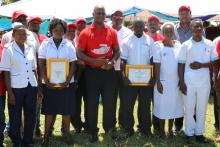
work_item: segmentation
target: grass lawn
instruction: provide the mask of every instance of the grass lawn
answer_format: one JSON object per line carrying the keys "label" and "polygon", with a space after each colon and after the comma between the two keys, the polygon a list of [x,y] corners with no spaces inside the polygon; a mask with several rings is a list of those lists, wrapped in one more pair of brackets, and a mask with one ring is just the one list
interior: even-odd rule
{"label": "grass lawn", "polygon": [[[205,136],[209,138],[211,143],[207,144],[199,144],[194,141],[191,145],[186,145],[183,132],[179,134],[177,134],[174,138],[170,138],[160,139],[160,138],[156,136],[151,138],[147,138],[143,136],[142,136],[137,132],[130,138],[126,140],[116,141],[112,140],[111,138],[111,134],[105,135],[104,136],[104,132],[102,128],[102,105],[100,105],[99,110],[99,118],[98,125],[100,129],[99,134],[99,141],[96,143],[91,144],[88,140],[88,135],[84,132],[77,134],[74,133],[74,129],[71,127],[72,138],[73,138],[75,143],[74,147],[107,147],[149,147],[153,146],[158,147],[181,147],[185,146],[202,147],[200,146],[209,147],[220,146],[220,144],[216,144],[214,141],[215,137],[214,118],[213,109],[213,99],[210,99],[208,107],[208,109],[206,117],[206,131]],[[50,147],[68,147],[67,145],[62,142],[62,139],[60,131],[61,122],[61,118],[62,117],[58,116],[55,125],[55,129],[53,134],[54,134],[50,141]],[[135,117],[135,129],[136,131],[137,121],[137,104],[136,102],[134,115]],[[11,146],[11,142],[8,136],[5,140],[5,145],[10,147]],[[44,118],[44,116],[41,116],[41,130],[43,130]],[[42,139],[36,139],[36,147],[40,146],[41,140]]]}

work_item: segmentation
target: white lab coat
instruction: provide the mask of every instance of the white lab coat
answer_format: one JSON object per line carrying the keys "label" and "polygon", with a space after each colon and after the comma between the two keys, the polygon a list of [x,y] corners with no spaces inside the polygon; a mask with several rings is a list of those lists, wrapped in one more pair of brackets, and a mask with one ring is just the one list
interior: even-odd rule
{"label": "white lab coat", "polygon": [[35,74],[33,71],[36,70],[37,66],[36,65],[36,61],[33,47],[28,44],[25,43],[24,48],[25,46],[24,53],[22,52],[20,48],[15,41],[12,42],[6,45],[3,51],[2,58],[0,65],[0,70],[3,71],[8,71],[10,72],[11,86],[13,88],[25,88],[29,85],[27,84],[30,83],[32,87],[37,87],[37,82]]}

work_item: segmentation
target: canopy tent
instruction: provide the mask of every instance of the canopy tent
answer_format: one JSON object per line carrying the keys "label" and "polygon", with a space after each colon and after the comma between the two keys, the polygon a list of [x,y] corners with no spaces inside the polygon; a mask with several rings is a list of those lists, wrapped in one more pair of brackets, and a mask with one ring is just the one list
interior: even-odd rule
{"label": "canopy tent", "polygon": [[[220,15],[219,0],[209,0],[211,1],[203,0],[165,0],[167,1],[161,0],[110,0],[82,0],[78,1],[74,0],[22,0],[8,5],[0,6],[0,16],[11,17],[13,12],[16,10],[22,10],[28,15],[36,15],[40,17],[45,20],[41,27],[45,33],[48,26],[48,20],[54,17],[62,18],[67,22],[74,22],[77,17],[83,17],[87,18],[87,23],[91,23],[93,19],[92,17],[92,13],[95,5],[100,4],[104,5],[106,8],[107,17],[109,17],[112,12],[117,9],[124,10],[124,17],[129,15],[138,13],[146,10],[151,14],[155,15],[166,21],[177,21],[178,8],[183,5],[187,5],[191,7],[192,13],[193,15],[202,16],[201,19],[205,20],[209,19],[213,17],[218,19],[220,17],[215,17]],[[0,28],[4,28],[6,30],[11,28],[11,19],[4,17],[0,19]]]}
{"label": "canopy tent", "polygon": [[7,5],[0,7],[0,15],[4,16],[11,17],[13,11],[19,9],[25,11],[29,15],[37,15],[45,19],[50,18],[54,16],[65,19],[74,19],[80,16],[86,17],[87,18],[92,17],[92,12],[95,5],[99,4],[103,4],[106,8],[107,14],[111,14],[112,10],[119,9],[123,10],[137,6],[136,7],[154,11],[164,13],[178,14],[178,8],[182,5],[188,5],[191,7],[193,15],[200,15],[220,14],[219,1],[220,0],[161,0],[105,0],[79,0],[81,1],[75,0],[22,0],[17,2]]}
{"label": "canopy tent", "polygon": [[[159,12],[153,11],[149,11],[150,13],[154,15],[160,17],[158,18],[164,19],[168,21],[178,21],[179,19],[179,17],[171,14],[166,14]],[[211,15],[197,16],[193,16],[193,18],[199,18],[203,20],[203,21],[208,20],[211,18],[216,16],[218,14],[209,14]]]}
{"label": "canopy tent", "polygon": [[0,15],[4,16],[11,17],[14,10],[18,10],[18,9],[22,10],[28,14],[29,15],[35,15],[39,16],[44,19],[47,19],[55,16],[59,18],[68,19],[75,19],[79,17],[80,16],[86,17],[87,18],[92,17],[92,13],[95,5],[100,4],[105,5],[107,14],[111,14],[112,10],[119,9],[124,10],[132,7],[136,5],[134,0],[119,0],[121,1],[115,0],[82,0],[78,1],[74,0],[22,0],[8,5],[2,6],[0,8]]}
{"label": "canopy tent", "polygon": [[[12,22],[11,18],[3,16],[4,17],[0,17],[0,28],[1,28],[0,30],[7,30],[11,29],[11,26]],[[126,16],[138,13],[144,10],[137,7],[132,7],[123,11],[123,15]],[[49,23],[49,19],[44,19],[44,20],[40,27],[40,31],[42,34],[46,34],[48,29]],[[86,18],[87,24],[88,24],[92,23],[93,19],[93,17],[88,17],[90,18]],[[77,20],[75,19],[70,19],[64,18],[64,21],[69,22],[74,22]],[[110,18],[110,14],[106,16],[108,17],[106,18]],[[44,18],[46,18],[45,16]]]}
{"label": "canopy tent", "polygon": [[199,15],[197,16],[205,15],[216,14],[220,14],[220,6],[219,8],[220,1],[218,0],[136,0],[136,5],[142,8],[159,12],[164,13],[178,14],[178,8],[183,5],[186,5],[191,7],[192,13],[194,15]]}

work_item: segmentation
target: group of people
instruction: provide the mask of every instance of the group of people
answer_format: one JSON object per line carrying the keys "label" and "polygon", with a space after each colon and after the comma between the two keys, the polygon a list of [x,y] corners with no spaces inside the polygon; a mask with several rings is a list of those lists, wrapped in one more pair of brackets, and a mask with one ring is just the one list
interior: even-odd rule
{"label": "group of people", "polygon": [[[6,90],[8,95],[9,129],[9,135],[14,147],[26,146],[30,147],[34,146],[33,135],[41,136],[40,123],[40,114],[45,114],[43,146],[48,146],[50,137],[53,131],[53,126],[57,115],[62,115],[62,121],[61,130],[66,144],[74,144],[70,134],[70,123],[75,129],[76,133],[80,133],[83,128],[90,135],[89,142],[97,142],[99,129],[97,125],[100,96],[103,107],[103,127],[106,134],[111,131],[113,139],[118,137],[116,126],[117,121],[124,133],[123,137],[128,138],[134,134],[134,106],[137,98],[138,102],[138,131],[149,138],[153,135],[151,129],[153,123],[154,133],[158,133],[160,137],[165,137],[165,120],[168,120],[168,135],[173,136],[175,131],[181,131],[183,127],[183,122],[185,118],[185,130],[186,140],[190,142],[194,136],[199,143],[209,143],[203,135],[205,130],[205,118],[211,87],[211,81],[213,81],[217,96],[219,96],[220,82],[218,77],[219,63],[220,37],[213,42],[205,38],[203,23],[200,19],[191,19],[191,9],[187,6],[180,6],[179,11],[180,22],[176,25],[170,22],[164,23],[161,27],[159,18],[153,16],[147,17],[147,26],[148,32],[144,32],[145,28],[145,22],[138,18],[133,21],[132,31],[123,25],[123,10],[117,10],[112,13],[110,26],[105,24],[106,13],[104,6],[96,5],[93,14],[94,19],[91,25],[87,26],[85,18],[78,18],[75,23],[67,23],[57,18],[51,19],[49,27],[49,38],[39,33],[42,18],[34,16],[28,16],[22,11],[15,11],[12,16],[13,24],[13,29],[2,37],[0,52],[0,121],[0,146],[3,146],[5,123],[5,117],[4,112],[6,96]],[[154,74],[148,86],[133,86],[125,71],[127,65],[138,65],[153,66]],[[49,59],[68,59],[69,69],[65,83],[59,83],[59,87],[48,79],[48,63]],[[117,98],[120,102],[118,119],[116,118]],[[84,103],[84,123],[81,117],[82,99]],[[219,98],[217,97],[217,106],[220,107]],[[151,102],[153,106],[153,118],[151,110]],[[220,137],[218,134],[216,141],[220,141]],[[211,70],[214,75],[210,78]]]}

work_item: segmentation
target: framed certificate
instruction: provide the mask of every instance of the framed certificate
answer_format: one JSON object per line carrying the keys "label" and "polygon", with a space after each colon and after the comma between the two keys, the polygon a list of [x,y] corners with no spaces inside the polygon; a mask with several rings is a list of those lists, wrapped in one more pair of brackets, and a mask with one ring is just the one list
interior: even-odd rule
{"label": "framed certificate", "polygon": [[67,77],[69,74],[69,60],[67,59],[59,58],[61,59],[53,58],[49,58],[51,59],[47,59],[47,77],[50,82],[50,83],[55,84],[57,85],[54,87],[60,87],[60,85],[58,84],[66,82]]}
{"label": "framed certificate", "polygon": [[126,78],[127,76],[131,83],[130,85],[133,86],[146,86],[150,85],[149,83],[151,79],[153,76],[153,66],[139,65],[126,65],[125,72],[126,76]]}

